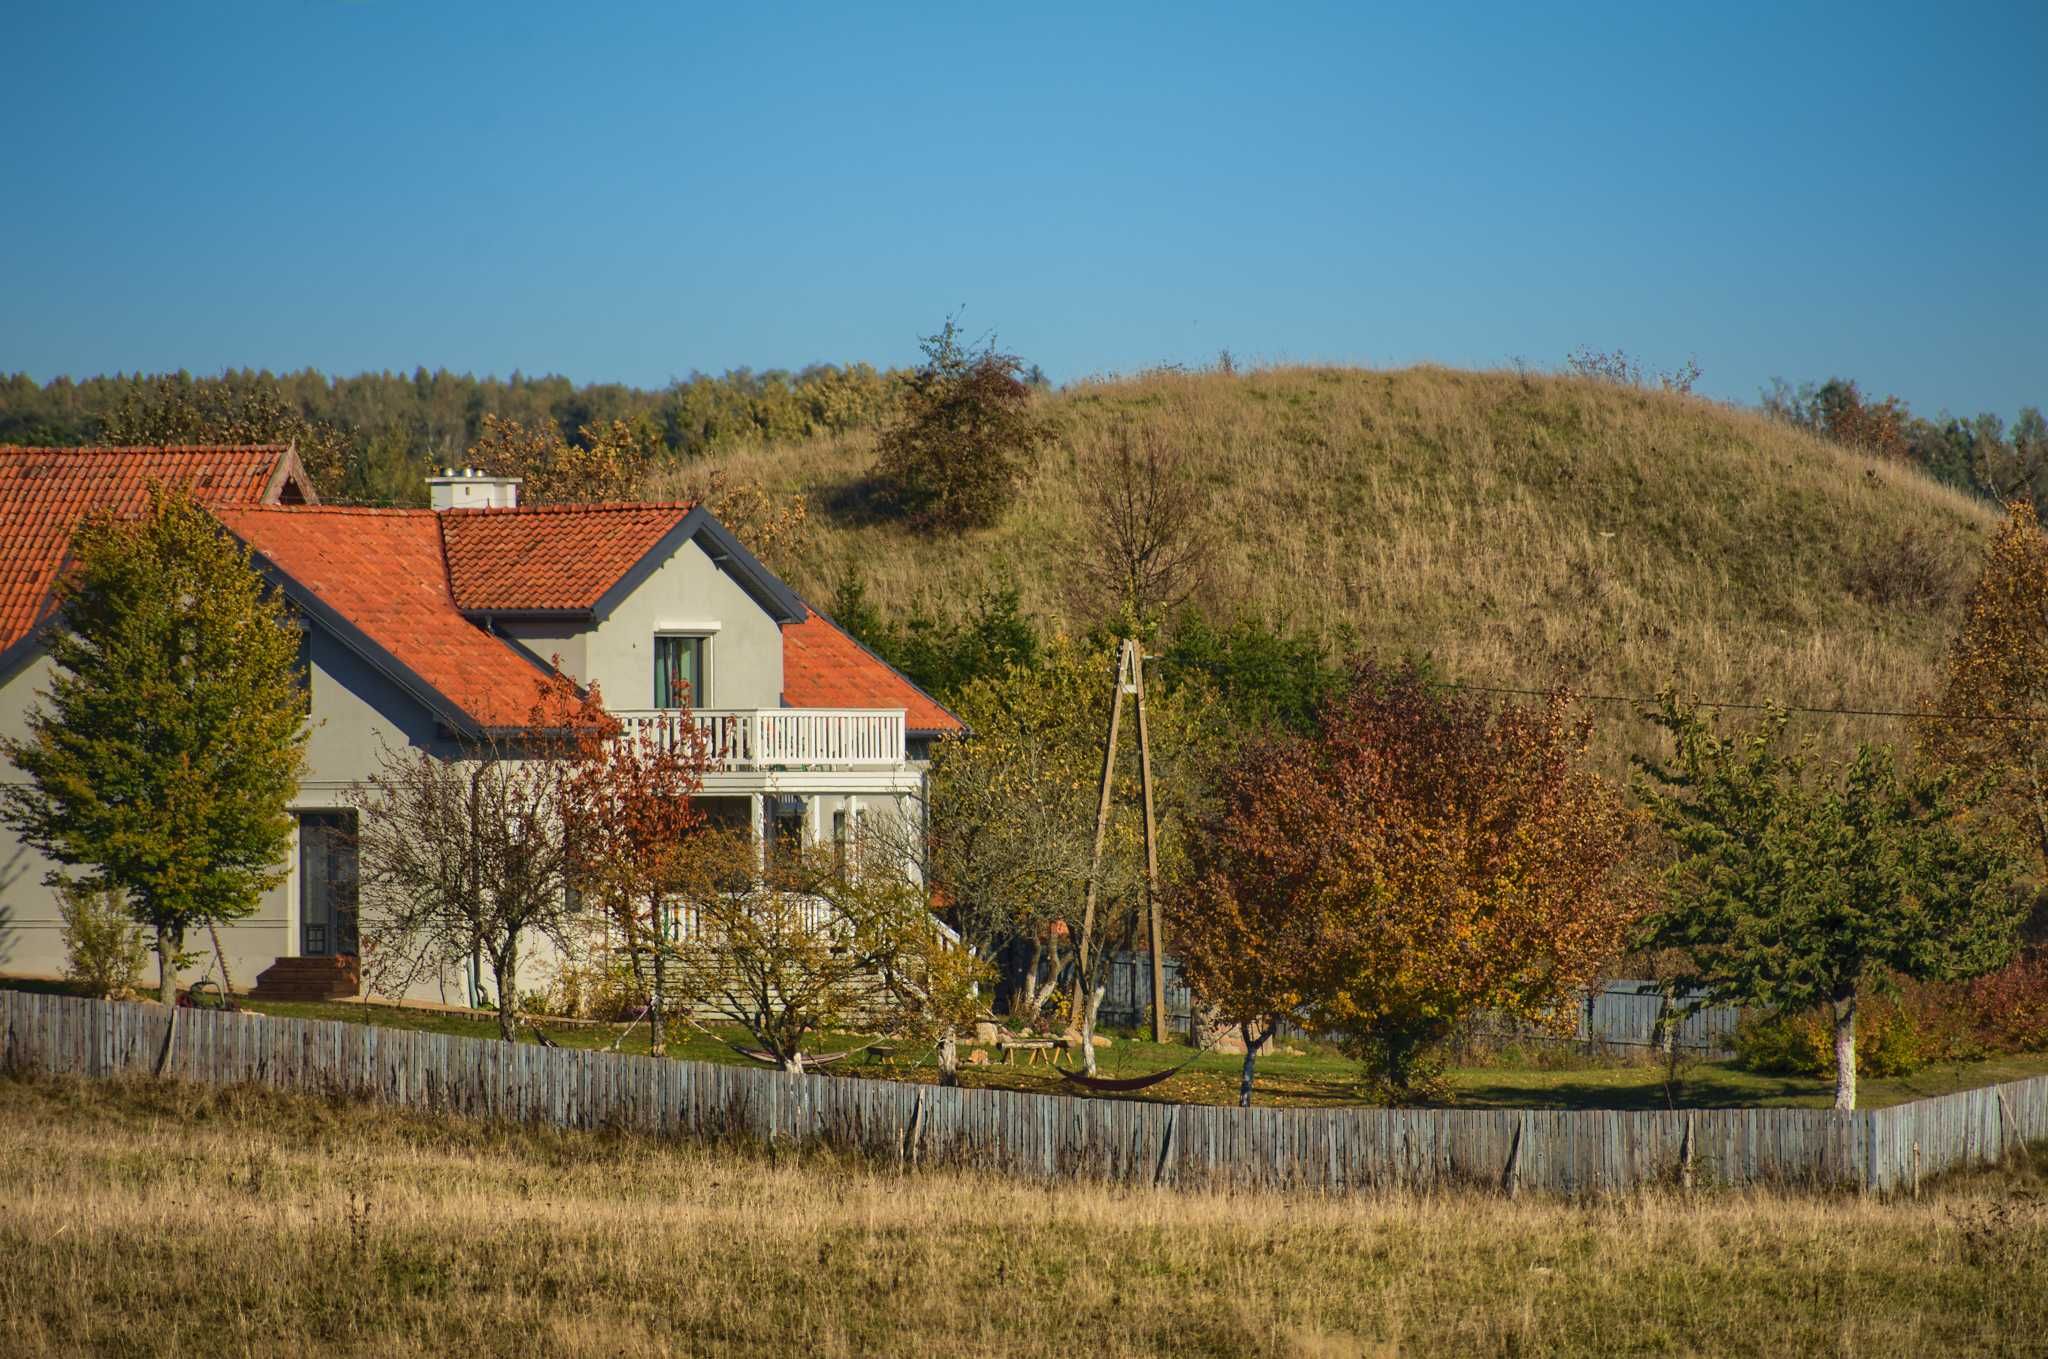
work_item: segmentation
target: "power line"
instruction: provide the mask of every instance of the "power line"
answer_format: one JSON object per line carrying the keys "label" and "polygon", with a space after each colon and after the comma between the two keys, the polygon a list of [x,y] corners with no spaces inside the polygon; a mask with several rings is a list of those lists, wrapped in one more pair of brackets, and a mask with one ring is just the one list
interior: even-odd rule
{"label": "power line", "polygon": [[[2048,714],[1965,714],[1915,710],[1837,707],[1747,701],[1691,699],[1695,706],[1727,710],[1758,711],[1772,710],[1802,714],[1960,722],[2048,723]],[[1662,702],[1659,698],[1609,694],[1580,693],[1564,685],[1555,690],[1444,681],[1442,687],[1456,690],[1514,696],[1546,697],[1561,690],[1578,700],[1650,707]]]}

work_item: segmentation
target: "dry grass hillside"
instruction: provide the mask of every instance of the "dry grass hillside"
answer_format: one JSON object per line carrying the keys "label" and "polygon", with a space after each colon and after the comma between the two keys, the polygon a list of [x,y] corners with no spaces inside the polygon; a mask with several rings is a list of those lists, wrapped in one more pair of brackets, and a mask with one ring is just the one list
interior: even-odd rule
{"label": "dry grass hillside", "polygon": [[[1945,641],[1994,511],[1903,466],[1865,459],[1754,414],[1693,398],[1570,378],[1423,367],[1397,371],[1284,367],[1241,373],[1161,373],[1079,385],[1043,399],[1043,412],[1057,433],[1005,523],[992,531],[928,540],[862,513],[873,439],[864,435],[753,450],[721,461],[730,477],[809,496],[814,512],[811,540],[788,566],[801,590],[823,603],[843,577],[858,572],[878,603],[902,608],[921,595],[943,609],[983,581],[1013,575],[1028,606],[1068,626],[1088,623],[1074,563],[1091,548],[1088,478],[1121,427],[1143,424],[1186,450],[1207,493],[1211,554],[1203,605],[1222,620],[1244,612],[1301,625],[1351,627],[1364,647],[1429,653],[1449,675],[1472,682],[1540,687],[1558,679],[1595,692],[1649,693],[1668,681],[1705,696],[1845,707],[1911,707]],[[1834,724],[1834,734],[1898,734],[1893,723]]]}

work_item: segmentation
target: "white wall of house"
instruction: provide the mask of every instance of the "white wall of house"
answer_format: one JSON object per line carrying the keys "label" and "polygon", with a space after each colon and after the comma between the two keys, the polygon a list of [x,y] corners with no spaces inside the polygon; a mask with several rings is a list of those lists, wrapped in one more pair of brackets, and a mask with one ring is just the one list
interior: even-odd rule
{"label": "white wall of house", "polygon": [[783,648],[779,625],[694,542],[688,543],[642,582],[586,637],[585,678],[599,683],[607,705],[618,710],[655,707],[653,659],[654,638],[661,633],[701,633],[708,636],[708,696],[697,696],[692,706],[712,708],[771,708],[781,706]]}
{"label": "white wall of house", "polygon": [[515,641],[544,665],[559,663],[563,674],[577,683],[587,683],[586,641],[589,631],[588,622],[530,621],[505,620],[492,622],[492,630],[506,639]]}
{"label": "white wall of house", "polygon": [[[351,807],[354,786],[376,770],[381,750],[418,745],[449,754],[454,748],[424,707],[334,638],[316,629],[309,633],[307,654],[312,708],[305,777],[290,806],[297,812]],[[43,880],[56,865],[0,827],[0,973],[37,977],[61,977],[67,965],[58,898]],[[222,944],[233,983],[245,989],[277,958],[300,953],[300,889],[296,838],[281,883],[264,894],[255,913],[222,928]],[[27,715],[56,668],[46,655],[37,653],[14,673],[0,678],[0,731],[15,739],[27,735]],[[417,998],[463,1000],[463,978],[453,975],[414,990]],[[210,944],[202,935],[185,941],[188,951],[202,955],[202,962],[181,972],[183,980],[195,980],[206,972]],[[0,780],[22,782],[19,770],[0,765]],[[153,957],[146,972],[153,984],[155,969]]]}

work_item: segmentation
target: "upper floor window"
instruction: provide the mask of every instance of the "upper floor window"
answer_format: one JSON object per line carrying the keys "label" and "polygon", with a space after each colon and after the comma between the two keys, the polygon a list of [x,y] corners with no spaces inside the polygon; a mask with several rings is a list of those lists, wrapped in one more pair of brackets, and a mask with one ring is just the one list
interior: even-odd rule
{"label": "upper floor window", "polygon": [[654,640],[653,706],[658,708],[689,707],[697,708],[707,706],[709,697],[707,678],[708,638],[700,635],[658,635]]}

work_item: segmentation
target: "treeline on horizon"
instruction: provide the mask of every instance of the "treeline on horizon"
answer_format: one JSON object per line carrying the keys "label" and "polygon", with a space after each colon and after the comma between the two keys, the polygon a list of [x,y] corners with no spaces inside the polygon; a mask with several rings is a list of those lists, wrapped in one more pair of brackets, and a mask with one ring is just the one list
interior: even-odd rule
{"label": "treeline on horizon", "polygon": [[[653,390],[619,383],[578,384],[563,376],[478,377],[442,369],[329,376],[311,368],[284,374],[241,368],[213,376],[135,373],[38,381],[20,372],[0,379],[0,444],[69,446],[109,442],[161,427],[150,417],[168,406],[275,412],[286,427],[264,437],[325,444],[341,484],[321,486],[324,497],[357,503],[420,504],[426,468],[460,463],[477,442],[487,414],[534,429],[551,427],[572,444],[588,443],[583,431],[621,421],[638,427],[674,463],[747,447],[880,427],[896,413],[912,371],[854,364],[814,364],[795,371],[735,369],[718,376],[696,374]],[[1918,416],[1900,397],[1869,398],[1854,380],[1836,377],[1795,387],[1779,378],[1759,398],[1764,413],[1857,450],[1908,462],[1937,480],[1997,503],[2024,500],[2048,511],[2048,421],[2036,405],[2023,406],[2009,423],[1999,414]],[[1580,376],[1610,377],[1604,368],[1573,361],[1568,368]],[[279,421],[260,418],[232,422],[252,435]],[[1034,365],[1025,380],[1041,391],[1050,385]]]}
{"label": "treeline on horizon", "polygon": [[156,425],[151,416],[168,406],[258,413],[227,422],[251,437],[333,443],[344,484],[320,486],[323,497],[366,503],[420,503],[426,467],[459,464],[478,439],[487,414],[535,429],[552,427],[573,444],[584,441],[583,430],[622,422],[641,427],[668,457],[680,462],[725,450],[875,427],[896,408],[907,372],[856,364],[816,364],[797,371],[736,369],[716,377],[696,374],[655,390],[614,383],[578,384],[559,376],[478,377],[421,367],[409,376],[387,372],[330,377],[312,369],[283,374],[244,369],[201,378],[187,372],[56,378],[42,384],[21,373],[0,379],[0,444],[68,446],[124,441]]}

